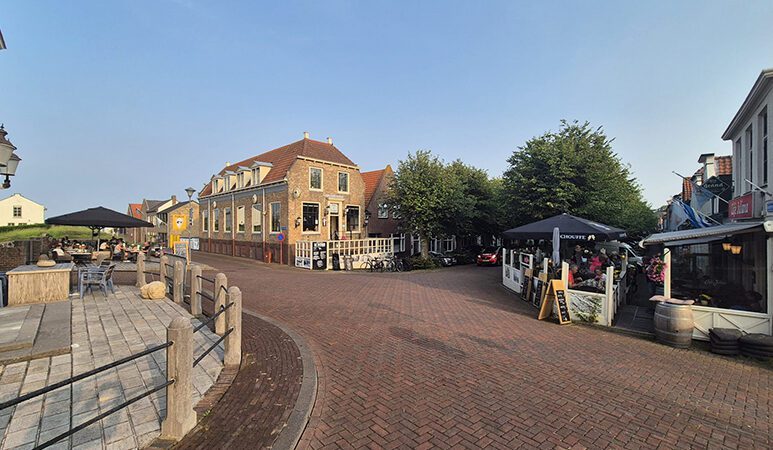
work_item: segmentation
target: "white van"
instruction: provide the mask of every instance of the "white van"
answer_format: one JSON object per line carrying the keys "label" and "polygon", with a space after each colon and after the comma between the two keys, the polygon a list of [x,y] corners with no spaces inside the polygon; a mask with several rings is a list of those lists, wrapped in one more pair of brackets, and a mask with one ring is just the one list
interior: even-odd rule
{"label": "white van", "polygon": [[621,255],[627,255],[628,260],[628,264],[636,266],[639,272],[643,272],[643,258],[640,254],[636,252],[632,246],[626,243],[617,241],[609,241],[607,242],[596,242],[595,247],[596,251],[602,248],[606,250],[607,254],[611,254],[612,252],[616,252]]}

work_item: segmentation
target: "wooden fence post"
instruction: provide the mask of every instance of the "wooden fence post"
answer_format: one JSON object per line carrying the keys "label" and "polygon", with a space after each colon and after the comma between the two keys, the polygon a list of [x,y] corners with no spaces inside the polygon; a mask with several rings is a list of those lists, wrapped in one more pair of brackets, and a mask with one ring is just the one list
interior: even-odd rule
{"label": "wooden fence post", "polygon": [[140,288],[144,286],[147,282],[146,283],[145,270],[145,254],[141,252],[137,254],[137,260],[136,267],[137,265],[136,280],[136,287]]}
{"label": "wooden fence post", "polygon": [[174,262],[173,281],[173,300],[175,303],[182,304],[183,300],[184,292],[184,288],[185,270],[183,262],[178,260]]}
{"label": "wooden fence post", "polygon": [[238,287],[233,286],[228,289],[228,304],[234,303],[226,311],[226,320],[228,329],[233,329],[225,340],[225,347],[224,362],[225,366],[237,366],[241,363],[242,307],[242,293]]}
{"label": "wooden fence post", "polygon": [[[219,312],[226,303],[226,297],[228,284],[226,275],[222,273],[218,273],[215,277],[214,290],[215,290],[214,295],[215,299],[214,306],[214,313]],[[225,314],[220,314],[215,320],[215,333],[221,337],[225,332]]]}
{"label": "wooden fence post", "polygon": [[159,280],[163,283],[164,287],[164,292],[167,293],[166,268],[168,264],[168,256],[164,255],[160,257],[159,268]]}
{"label": "wooden fence post", "polygon": [[174,343],[167,348],[167,381],[174,380],[174,383],[167,387],[166,398],[166,416],[161,425],[161,433],[164,438],[179,440],[187,434],[196,425],[196,414],[193,409],[191,393],[192,385],[193,356],[192,327],[190,320],[184,317],[177,317],[171,321],[167,329],[167,340]]}
{"label": "wooden fence post", "polygon": [[189,296],[190,294],[191,315],[198,317],[202,315],[202,308],[201,291],[202,281],[200,277],[202,274],[201,266],[192,264],[190,274],[190,289]]}

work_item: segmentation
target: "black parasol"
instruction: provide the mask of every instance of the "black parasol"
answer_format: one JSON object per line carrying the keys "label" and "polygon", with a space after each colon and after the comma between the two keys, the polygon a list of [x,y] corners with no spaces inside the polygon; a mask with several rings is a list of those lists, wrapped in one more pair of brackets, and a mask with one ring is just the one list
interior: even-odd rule
{"label": "black parasol", "polygon": [[624,230],[564,213],[559,215],[508,230],[502,233],[504,238],[515,240],[552,240],[554,227],[560,230],[560,239],[571,241],[587,240],[604,241],[618,240],[627,237]]}

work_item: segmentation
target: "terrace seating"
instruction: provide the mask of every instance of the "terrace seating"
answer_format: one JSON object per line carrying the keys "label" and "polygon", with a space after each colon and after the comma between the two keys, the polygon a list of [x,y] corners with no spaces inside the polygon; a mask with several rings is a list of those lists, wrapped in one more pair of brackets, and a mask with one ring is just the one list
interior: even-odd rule
{"label": "terrace seating", "polygon": [[116,264],[105,261],[99,266],[86,268],[79,271],[79,294],[82,299],[87,288],[90,292],[94,286],[98,286],[107,298],[107,290],[109,289],[114,295],[115,293],[112,277]]}

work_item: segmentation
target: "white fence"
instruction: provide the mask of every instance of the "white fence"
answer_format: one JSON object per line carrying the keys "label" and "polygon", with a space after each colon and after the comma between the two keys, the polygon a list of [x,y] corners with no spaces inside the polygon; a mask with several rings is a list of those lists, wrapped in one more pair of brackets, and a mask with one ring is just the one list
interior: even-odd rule
{"label": "white fence", "polygon": [[[353,268],[358,269],[362,267],[367,257],[377,257],[382,258],[388,256],[392,256],[394,252],[393,238],[366,238],[368,239],[345,240],[317,241],[296,241],[295,248],[296,255],[295,266],[310,269],[312,268],[312,261],[316,258],[322,258],[326,259],[326,269],[329,270],[333,268],[333,259],[334,255],[338,255],[343,269],[343,256],[351,256],[353,260]],[[324,255],[315,255],[315,244],[320,244],[324,242]]]}

